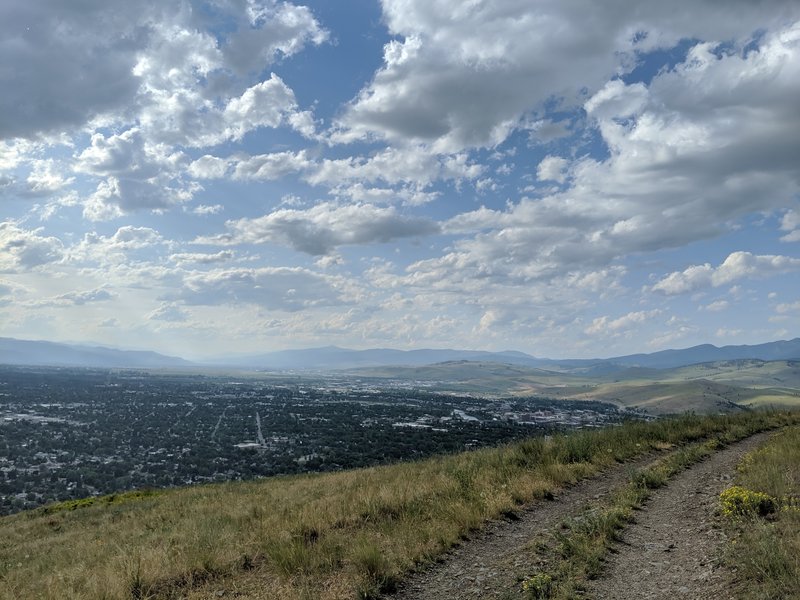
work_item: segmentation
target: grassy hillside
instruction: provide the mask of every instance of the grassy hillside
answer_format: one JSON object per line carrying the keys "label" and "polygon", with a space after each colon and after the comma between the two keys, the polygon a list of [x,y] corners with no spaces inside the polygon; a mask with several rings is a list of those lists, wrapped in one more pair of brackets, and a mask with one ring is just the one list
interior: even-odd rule
{"label": "grassy hillside", "polygon": [[367,598],[392,587],[399,577],[418,563],[431,560],[488,520],[512,512],[521,504],[536,500],[614,463],[651,450],[736,431],[738,435],[784,424],[796,418],[788,414],[759,412],[728,416],[702,417],[691,416],[559,436],[546,440],[538,438],[502,447],[383,467],[314,476],[278,477],[255,482],[200,486],[150,494],[131,495],[87,503],[65,503],[0,519],[0,597],[7,599],[106,598],[202,598],[219,589],[236,591],[242,598]]}
{"label": "grassy hillside", "polygon": [[734,412],[745,406],[788,408],[800,406],[800,361],[766,361],[746,359],[706,363],[671,369],[627,368],[588,370],[582,367],[570,372],[558,372],[528,367],[487,362],[455,361],[420,367],[382,367],[352,371],[360,376],[387,379],[428,382],[442,390],[500,395],[538,395],[566,399],[607,401],[622,407],[636,407],[649,413],[661,415],[692,411],[701,413]]}
{"label": "grassy hillside", "polygon": [[800,427],[794,426],[774,436],[766,445],[746,456],[740,465],[735,487],[722,493],[722,511],[728,518],[731,540],[726,556],[727,564],[737,572],[737,597],[762,600],[783,600],[800,598]]}

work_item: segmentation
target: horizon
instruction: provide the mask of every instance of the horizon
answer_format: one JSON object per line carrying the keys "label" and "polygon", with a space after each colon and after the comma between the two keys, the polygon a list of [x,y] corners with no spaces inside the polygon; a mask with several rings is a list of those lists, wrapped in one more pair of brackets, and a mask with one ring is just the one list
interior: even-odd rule
{"label": "horizon", "polygon": [[752,346],[792,342],[800,339],[800,337],[770,340],[751,344],[714,344],[707,342],[689,346],[671,347],[649,352],[644,351],[627,353],[623,355],[593,356],[549,356],[528,353],[520,350],[508,349],[495,351],[479,349],[451,347],[427,347],[407,349],[388,347],[369,347],[357,348],[332,345],[288,348],[241,353],[194,355],[163,354],[150,348],[113,346],[92,342],[57,341],[48,339],[23,339],[0,336],[0,340],[8,340],[22,342],[35,342],[49,343],[66,346],[102,349],[125,352],[147,352],[154,353],[170,358],[176,358],[192,363],[197,367],[214,366],[213,360],[232,360],[238,358],[243,359],[262,355],[321,350],[338,350],[348,352],[389,351],[404,352],[425,351],[490,353],[494,354],[513,353],[521,354],[533,359],[549,361],[593,360],[606,361],[627,356],[656,354],[660,352],[680,352],[703,346],[710,346],[720,350],[727,347]]}
{"label": "horizon", "polygon": [[800,328],[800,4],[791,1],[639,3],[636,8],[587,2],[502,3],[410,0],[183,2],[175,12],[152,0],[135,4],[112,0],[104,3],[0,5],[0,39],[5,40],[0,87],[0,337],[148,350],[180,357],[262,353],[316,347],[416,349],[453,348],[502,353],[507,347],[538,357],[612,357],[702,345],[750,345],[797,337]]}

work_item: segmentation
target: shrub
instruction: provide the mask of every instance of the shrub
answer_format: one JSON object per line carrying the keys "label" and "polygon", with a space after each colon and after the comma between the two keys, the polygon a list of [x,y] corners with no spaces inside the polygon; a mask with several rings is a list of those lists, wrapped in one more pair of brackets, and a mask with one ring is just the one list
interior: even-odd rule
{"label": "shrub", "polygon": [[776,512],[779,507],[779,501],[765,493],[750,490],[741,486],[733,486],[723,491],[720,495],[721,511],[724,516],[731,518],[740,518],[763,517]]}
{"label": "shrub", "polygon": [[522,590],[527,593],[528,597],[536,600],[549,598],[551,593],[553,580],[550,575],[544,573],[540,573],[525,579],[522,583]]}

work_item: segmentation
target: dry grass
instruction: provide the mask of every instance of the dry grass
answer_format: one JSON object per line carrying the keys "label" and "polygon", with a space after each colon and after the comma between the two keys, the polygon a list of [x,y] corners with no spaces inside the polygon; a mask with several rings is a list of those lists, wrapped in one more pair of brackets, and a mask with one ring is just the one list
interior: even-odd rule
{"label": "dry grass", "polygon": [[651,491],[665,485],[673,476],[717,451],[723,442],[730,442],[746,437],[752,433],[748,426],[733,427],[720,436],[687,445],[661,458],[650,465],[633,473],[628,483],[615,491],[607,502],[600,506],[589,509],[562,524],[563,531],[557,531],[534,541],[531,545],[533,559],[538,566],[523,578],[522,589],[529,600],[546,599],[563,600],[582,597],[587,581],[599,577],[602,573],[606,557],[615,542],[619,541],[621,532],[634,518],[634,511],[640,508],[651,495]]}
{"label": "dry grass", "polygon": [[393,587],[401,575],[417,564],[434,558],[487,521],[621,461],[666,444],[680,444],[736,430],[755,431],[784,424],[794,417],[776,412],[721,417],[687,417],[559,436],[547,440],[536,438],[502,447],[388,466],[329,474],[272,478],[254,482],[196,486],[120,502],[102,502],[72,510],[37,510],[0,519],[0,599],[27,599],[100,598],[109,599],[185,597],[203,589],[238,589],[249,598],[368,598]]}
{"label": "dry grass", "polygon": [[[740,495],[747,499],[753,496],[758,502],[750,502],[757,509],[749,510],[726,511],[723,504],[722,512],[730,515],[728,522],[732,540],[726,555],[726,563],[737,572],[737,597],[763,600],[800,598],[800,427],[795,426],[778,433],[763,447],[747,455],[740,465],[736,482]],[[772,510],[757,510],[764,502],[764,497]]]}

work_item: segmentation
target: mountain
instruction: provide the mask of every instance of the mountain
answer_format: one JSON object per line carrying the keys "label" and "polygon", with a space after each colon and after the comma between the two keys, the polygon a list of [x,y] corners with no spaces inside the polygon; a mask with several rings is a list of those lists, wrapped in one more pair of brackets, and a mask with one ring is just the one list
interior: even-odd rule
{"label": "mountain", "polygon": [[179,358],[146,351],[128,351],[96,346],[89,346],[0,338],[0,364],[147,368],[208,366],[282,370],[341,370],[389,366],[420,367],[439,363],[467,361],[486,363],[499,363],[594,377],[612,376],[630,369],[668,369],[702,363],[747,359],[755,359],[768,361],[800,359],[800,338],[760,344],[718,347],[708,344],[682,349],[673,349],[647,354],[637,354],[608,358],[586,359],[551,359],[539,358],[517,351],[492,352],[450,349],[432,349],[402,350],[382,348],[363,350],[355,350],[331,346],[315,348],[277,351],[259,354],[221,357],[198,364]]}
{"label": "mountain", "polygon": [[626,366],[656,368],[660,369],[681,367],[693,364],[731,360],[750,359],[757,359],[766,361],[800,359],[800,337],[789,341],[784,340],[755,345],[731,345],[720,347],[708,344],[701,345],[679,350],[668,350],[647,354],[637,354],[613,358],[604,361]]}
{"label": "mountain", "polygon": [[414,367],[453,361],[485,361],[527,366],[537,366],[544,361],[521,352],[510,351],[498,352],[474,351],[447,349],[423,349],[406,351],[393,349],[352,350],[333,346],[316,348],[278,351],[263,354],[224,358],[211,361],[207,364],[271,369],[334,370],[395,365]]}
{"label": "mountain", "polygon": [[11,338],[0,338],[0,364],[23,365],[38,365],[76,367],[138,368],[188,367],[194,364],[181,358],[164,355],[149,351],[130,351],[101,347],[74,345],[42,341],[19,340]]}
{"label": "mountain", "polygon": [[210,365],[243,367],[263,369],[335,370],[390,366],[416,367],[448,362],[468,361],[500,363],[594,376],[607,375],[630,368],[665,369],[700,363],[744,359],[777,360],[800,359],[800,338],[787,341],[779,341],[762,344],[718,347],[708,344],[683,349],[662,351],[649,354],[637,354],[608,358],[584,359],[554,359],[538,358],[522,352],[512,351],[493,352],[446,349],[422,349],[409,351],[382,348],[363,350],[355,350],[331,346],[316,348],[278,351],[261,354],[222,358],[206,363]]}

